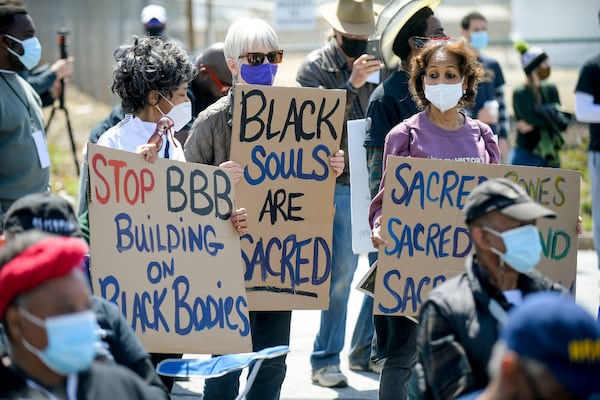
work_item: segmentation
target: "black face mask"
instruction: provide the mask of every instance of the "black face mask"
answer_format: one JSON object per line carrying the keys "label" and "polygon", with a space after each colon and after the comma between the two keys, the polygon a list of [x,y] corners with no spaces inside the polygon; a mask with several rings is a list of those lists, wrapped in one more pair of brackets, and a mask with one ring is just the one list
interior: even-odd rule
{"label": "black face mask", "polygon": [[163,36],[163,28],[161,27],[157,28],[148,28],[146,31],[148,36]]}
{"label": "black face mask", "polygon": [[366,39],[352,39],[341,35],[342,42],[340,46],[342,50],[348,57],[355,58],[359,57],[361,55],[366,53],[368,40]]}
{"label": "black face mask", "polygon": [[549,77],[551,72],[551,68],[549,67],[538,67],[538,70],[537,68],[536,73],[539,79],[541,80],[545,80]]}

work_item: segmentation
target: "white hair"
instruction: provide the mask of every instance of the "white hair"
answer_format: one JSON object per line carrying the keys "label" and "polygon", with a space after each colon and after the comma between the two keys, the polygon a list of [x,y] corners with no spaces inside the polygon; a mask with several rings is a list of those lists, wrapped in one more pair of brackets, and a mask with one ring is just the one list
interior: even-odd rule
{"label": "white hair", "polygon": [[237,20],[229,27],[224,43],[224,52],[225,58],[234,60],[239,67],[242,63],[240,60],[240,56],[244,55],[255,48],[259,46],[275,50],[279,49],[279,42],[276,34],[274,30],[268,23],[261,19],[257,18],[242,18]]}

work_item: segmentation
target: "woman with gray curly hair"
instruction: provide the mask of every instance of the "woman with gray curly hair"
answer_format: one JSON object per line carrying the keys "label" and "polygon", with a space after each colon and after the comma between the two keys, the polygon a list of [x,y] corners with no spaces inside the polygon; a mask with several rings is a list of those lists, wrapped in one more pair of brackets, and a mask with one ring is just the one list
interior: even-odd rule
{"label": "woman with gray curly hair", "polygon": [[185,161],[182,145],[173,135],[173,131],[178,131],[186,125],[192,117],[190,100],[187,95],[187,88],[194,75],[193,65],[184,51],[174,43],[166,41],[161,37],[135,37],[133,45],[125,45],[118,48],[114,54],[116,64],[113,73],[112,91],[120,97],[125,116],[123,120],[100,136],[98,145],[140,153],[148,162],[154,162],[159,157]]}

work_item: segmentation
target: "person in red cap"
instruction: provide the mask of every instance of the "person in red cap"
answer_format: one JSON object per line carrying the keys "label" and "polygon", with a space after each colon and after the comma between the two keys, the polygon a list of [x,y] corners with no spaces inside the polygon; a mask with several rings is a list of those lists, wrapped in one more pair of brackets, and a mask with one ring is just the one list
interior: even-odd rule
{"label": "person in red cap", "polygon": [[4,399],[43,398],[92,399],[169,399],[165,392],[151,387],[131,371],[119,365],[96,362],[96,347],[99,342],[99,329],[95,315],[90,308],[90,294],[82,267],[84,257],[88,252],[88,245],[79,238],[46,236],[37,230],[23,234],[7,245],[0,249],[0,318],[4,325],[8,343],[8,355],[3,358],[0,364],[0,396]]}
{"label": "person in red cap", "polygon": [[[152,386],[167,393],[167,389],[156,372],[148,353],[117,306],[100,296],[91,296],[90,306],[96,317],[98,324],[103,331],[102,340],[102,347],[98,349],[97,356],[124,366],[130,369]],[[25,233],[35,230],[64,237],[83,238],[83,233],[78,223],[76,214],[68,201],[59,195],[47,192],[26,195],[16,200],[7,211],[3,222],[4,234],[0,235],[0,239],[4,237],[7,244],[12,242]],[[0,359],[6,352],[5,344],[0,341]],[[88,274],[87,278],[91,288],[91,278],[89,274],[89,268],[86,268]],[[0,333],[3,327],[0,323]]]}

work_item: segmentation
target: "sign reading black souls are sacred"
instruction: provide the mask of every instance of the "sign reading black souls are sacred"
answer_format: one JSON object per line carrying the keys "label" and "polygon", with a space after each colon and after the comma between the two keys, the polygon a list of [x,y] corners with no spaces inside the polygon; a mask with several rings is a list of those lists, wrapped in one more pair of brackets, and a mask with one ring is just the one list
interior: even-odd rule
{"label": "sign reading black souls are sacred", "polygon": [[340,147],[345,109],[346,91],[309,88],[295,88],[246,85],[238,85],[235,90],[233,110],[233,129],[230,159],[239,163],[244,171],[243,179],[236,187],[238,206],[248,208],[249,233],[241,237],[242,252],[248,300],[251,310],[327,309],[331,266],[331,245],[333,214],[333,198],[336,176],[328,160]]}

